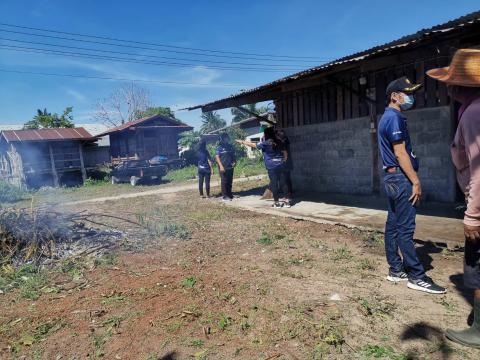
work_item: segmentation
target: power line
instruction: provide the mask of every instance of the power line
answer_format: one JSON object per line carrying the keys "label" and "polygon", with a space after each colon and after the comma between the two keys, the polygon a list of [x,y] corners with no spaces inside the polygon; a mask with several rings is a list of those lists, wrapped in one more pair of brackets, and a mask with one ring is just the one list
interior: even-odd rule
{"label": "power line", "polygon": [[[171,62],[151,61],[139,59],[126,58],[102,55],[80,53],[48,49],[26,47],[6,45],[0,45],[1,49],[12,51],[32,53],[38,53],[54,55],[59,55],[69,57],[76,57],[100,60],[108,60],[118,62],[122,62],[139,64],[174,67],[198,67],[198,64],[178,63]],[[299,71],[302,69],[277,69],[253,67],[255,68],[239,67],[215,66],[206,66],[206,68],[212,69],[225,70],[254,71],[268,72],[291,71]]]}
{"label": "power line", "polygon": [[[100,49],[79,47],[73,46],[64,45],[48,43],[31,41],[22,40],[7,38],[0,37],[0,40],[28,44],[56,47],[79,50],[98,52],[134,56],[148,57],[150,58],[171,60],[186,61],[198,61],[194,59],[190,59],[171,57],[160,56],[144,54],[137,54],[133,53],[116,51]],[[219,61],[209,60],[198,60],[204,63],[222,64],[233,65],[263,66],[276,67],[284,67],[288,65],[282,64],[254,63],[232,62]],[[288,64],[294,66],[302,66],[300,65],[294,65]]]}
{"label": "power line", "polygon": [[139,79],[121,78],[111,77],[93,76],[73,74],[46,73],[42,72],[36,72],[16,70],[8,70],[0,68],[0,72],[11,73],[26,74],[48,76],[64,77],[81,78],[100,80],[126,81],[133,82],[139,82],[156,83],[176,85],[200,86],[223,87],[236,87],[234,88],[243,87],[247,88],[251,86],[236,84],[221,84],[223,83],[215,84],[201,83],[183,82],[173,81],[155,80]]}
{"label": "power line", "polygon": [[[146,45],[178,49],[195,51],[200,52],[207,52],[217,54],[228,54],[244,56],[251,56],[266,57],[290,59],[312,59],[312,61],[322,60],[318,58],[310,56],[294,56],[286,55],[264,54],[226,51],[197,48],[177,46],[158,43],[153,43],[129,40],[110,37],[103,36],[99,36],[53,30],[49,29],[23,26],[0,22],[0,25],[16,28],[46,32],[60,34],[78,36],[106,40],[129,43],[133,44]],[[195,54],[198,55],[203,55],[201,54]]]}

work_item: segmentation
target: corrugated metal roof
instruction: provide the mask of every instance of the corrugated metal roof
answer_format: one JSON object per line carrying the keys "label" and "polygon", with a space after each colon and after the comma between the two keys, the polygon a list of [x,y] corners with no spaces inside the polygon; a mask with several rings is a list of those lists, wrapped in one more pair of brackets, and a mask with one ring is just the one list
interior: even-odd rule
{"label": "corrugated metal roof", "polygon": [[92,140],[94,139],[90,133],[80,126],[79,128],[62,128],[40,129],[11,130],[1,131],[0,136],[2,136],[9,142],[45,141],[74,140]]}
{"label": "corrugated metal roof", "polygon": [[[106,125],[99,123],[87,123],[83,124],[76,124],[77,127],[82,127],[95,137],[100,134],[108,130],[108,128]],[[97,144],[99,146],[108,146],[110,145],[110,141],[109,136],[101,136],[103,137],[98,137]]]}
{"label": "corrugated metal roof", "polygon": [[[241,92],[222,99],[200,105],[192,106],[182,110],[192,110],[209,106],[213,106],[218,103],[219,104],[225,101],[237,99],[260,91],[269,89],[281,84],[307,77],[314,74],[320,73],[342,64],[361,61],[378,54],[395,48],[406,47],[419,42],[436,34],[442,33],[447,33],[471,25],[480,23],[480,10],[458,18],[454,20],[426,29],[423,29],[413,34],[405,36],[401,38],[388,43],[371,48],[367,50],[343,57],[323,65],[305,70],[260,86],[254,88],[249,90],[242,90]],[[220,106],[212,110],[223,108]]]}
{"label": "corrugated metal roof", "polygon": [[172,125],[177,126],[181,128],[185,128],[185,130],[190,130],[194,128],[184,123],[177,119],[161,115],[156,115],[144,118],[143,118],[128,122],[119,126],[110,129],[97,135],[102,136],[110,134],[116,132],[124,130],[133,126],[138,125],[150,120],[159,119],[169,121]]}

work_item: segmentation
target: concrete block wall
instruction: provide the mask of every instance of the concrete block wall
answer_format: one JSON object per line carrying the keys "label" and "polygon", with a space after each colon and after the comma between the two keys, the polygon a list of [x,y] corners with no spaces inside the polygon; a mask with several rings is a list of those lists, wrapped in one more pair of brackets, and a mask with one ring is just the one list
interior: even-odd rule
{"label": "concrete block wall", "polygon": [[[324,192],[351,194],[373,194],[372,157],[372,137],[370,133],[370,121],[369,117],[353,119],[287,128],[286,132],[290,139],[292,156],[294,167],[292,174],[295,188],[301,191]],[[453,136],[452,132],[449,107],[439,107],[426,109],[407,111],[408,125],[414,149],[420,160],[420,168],[419,175],[423,185],[425,200],[432,201],[451,202],[455,201],[455,173],[450,157],[449,145]],[[381,163],[379,158],[380,185],[381,195],[384,196]]]}
{"label": "concrete block wall", "polygon": [[358,118],[335,122],[330,122],[287,128],[286,131],[291,143],[291,150],[294,167],[292,178],[296,188],[302,191],[347,193],[348,194],[369,194],[372,190],[372,179],[371,172],[372,156],[370,135],[369,131],[370,121],[368,117]]}
{"label": "concrete block wall", "polygon": [[450,107],[438,107],[410,111],[406,112],[408,126],[414,150],[419,159],[420,168],[419,173],[425,200],[429,201],[454,202],[456,195],[456,184],[455,171],[451,160],[450,149],[450,145],[454,135],[451,124]]}

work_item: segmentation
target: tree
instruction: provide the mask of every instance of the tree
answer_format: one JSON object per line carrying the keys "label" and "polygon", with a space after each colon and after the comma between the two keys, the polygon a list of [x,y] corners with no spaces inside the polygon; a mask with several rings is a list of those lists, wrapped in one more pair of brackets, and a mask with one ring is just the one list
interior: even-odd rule
{"label": "tree", "polygon": [[222,119],[220,115],[214,111],[210,112],[206,112],[202,113],[201,117],[202,119],[202,124],[200,128],[200,133],[205,134],[207,134],[215,130],[217,130],[226,126],[226,120]]}
{"label": "tree", "polygon": [[24,124],[24,129],[30,129],[53,128],[72,128],[74,127],[72,111],[73,111],[73,107],[66,107],[61,116],[56,113],[52,114],[48,112],[46,108],[42,111],[41,109],[37,109],[37,115],[34,116],[32,120]]}
{"label": "tree", "polygon": [[198,143],[200,139],[201,135],[202,134],[198,131],[190,130],[192,131],[187,131],[180,134],[179,145],[183,147],[187,147],[191,149],[195,147]]}
{"label": "tree", "polygon": [[157,107],[150,107],[148,108],[144,111],[142,111],[137,114],[137,118],[143,118],[152,116],[157,115],[161,115],[173,118],[175,118],[174,112],[169,108],[171,107],[165,107],[159,106]]}
{"label": "tree", "polygon": [[138,86],[133,82],[121,86],[106,98],[97,101],[94,117],[103,123],[108,126],[117,126],[139,118],[149,109],[156,109],[151,107],[150,95],[147,89]]}
{"label": "tree", "polygon": [[[247,112],[242,111],[237,108],[231,108],[231,112],[233,116],[232,120],[232,124],[251,117],[253,116]],[[268,108],[263,106],[258,108],[257,108],[255,102],[254,104],[250,104],[242,106],[239,107],[242,108],[259,115],[268,112]]]}

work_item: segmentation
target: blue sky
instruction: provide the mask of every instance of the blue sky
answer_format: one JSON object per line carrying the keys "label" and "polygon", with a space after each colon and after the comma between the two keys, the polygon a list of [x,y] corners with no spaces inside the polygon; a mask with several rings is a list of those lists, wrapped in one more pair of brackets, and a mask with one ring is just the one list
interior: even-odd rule
{"label": "blue sky", "polygon": [[[314,57],[316,62],[305,62],[290,64],[296,68],[305,68],[377,45],[480,9],[478,0],[458,1],[359,1],[348,0],[325,1],[304,0],[182,1],[169,1],[23,0],[0,0],[0,22],[24,26],[177,46],[246,53]],[[0,69],[18,71],[84,75],[89,76],[183,82],[188,84],[137,83],[149,90],[154,104],[176,109],[221,98],[244,89],[271,81],[294,72],[286,70],[273,72],[261,71],[253,72],[213,69],[201,62],[198,56],[176,54],[154,53],[160,56],[190,57],[196,63],[194,67],[173,67],[115,62],[108,60],[74,58],[55,55],[24,53],[0,49]],[[0,124],[24,123],[32,118],[38,108],[46,108],[52,112],[60,112],[67,106],[73,106],[75,123],[93,122],[92,114],[98,99],[108,96],[122,82],[0,72]],[[200,111],[176,112],[177,117],[196,127],[200,126]],[[48,39],[0,31],[0,37],[26,41],[53,42]],[[246,62],[255,60],[203,57],[202,59]],[[87,47],[91,45],[63,41],[71,46]],[[140,50],[120,48],[116,51],[136,52]],[[269,69],[277,61],[264,61]],[[229,111],[221,111],[222,115],[229,121]],[[0,44],[13,45],[10,41],[0,40]]]}

